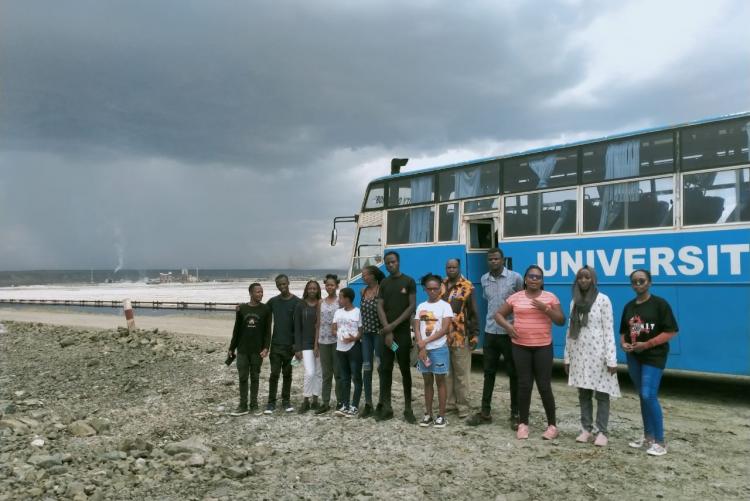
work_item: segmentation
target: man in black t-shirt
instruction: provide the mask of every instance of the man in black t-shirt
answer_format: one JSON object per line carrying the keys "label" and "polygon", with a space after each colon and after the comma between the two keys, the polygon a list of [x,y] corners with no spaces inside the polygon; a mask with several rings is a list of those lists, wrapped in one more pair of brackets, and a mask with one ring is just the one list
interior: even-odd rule
{"label": "man in black t-shirt", "polygon": [[292,376],[292,359],[295,355],[294,342],[294,312],[296,305],[302,300],[289,292],[289,280],[286,275],[282,274],[275,278],[277,288],[280,294],[270,299],[268,304],[273,316],[273,331],[270,354],[271,372],[269,382],[268,402],[264,414],[269,415],[275,411],[278,382],[280,373],[283,375],[282,390],[282,406],[285,412],[293,412],[294,408],[290,403]]}
{"label": "man in black t-shirt", "polygon": [[[249,286],[250,302],[238,306],[232,337],[228,352],[228,356],[230,360],[236,357],[239,380],[240,401],[237,409],[230,415],[239,416],[258,409],[259,376],[263,358],[267,357],[271,336],[271,312],[268,306],[261,303],[263,292],[262,286],[258,283],[254,283]],[[248,377],[250,377],[250,404],[248,410]]]}
{"label": "man in black t-shirt", "polygon": [[[380,381],[380,399],[375,412],[376,420],[381,421],[393,418],[391,402],[392,372],[395,358],[397,359],[402,377],[405,404],[404,417],[406,421],[413,424],[416,420],[411,407],[411,367],[410,360],[411,338],[410,323],[416,307],[416,282],[410,277],[401,273],[399,255],[393,251],[388,251],[383,258],[389,274],[380,284],[378,295],[378,315],[383,326],[379,340],[381,347],[382,359],[378,369]],[[391,345],[395,341],[397,348],[394,353]]]}

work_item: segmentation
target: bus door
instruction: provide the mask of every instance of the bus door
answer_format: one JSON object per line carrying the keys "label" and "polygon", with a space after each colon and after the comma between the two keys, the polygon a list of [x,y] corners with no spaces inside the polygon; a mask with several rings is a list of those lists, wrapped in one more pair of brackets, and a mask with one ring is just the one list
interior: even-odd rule
{"label": "bus door", "polygon": [[497,230],[499,226],[499,216],[485,214],[483,215],[470,215],[464,216],[464,225],[466,233],[466,244],[465,277],[471,281],[475,288],[479,321],[479,334],[480,340],[479,347],[483,345],[484,328],[487,311],[487,305],[482,296],[481,278],[488,270],[486,254],[488,250],[497,246],[498,238]]}

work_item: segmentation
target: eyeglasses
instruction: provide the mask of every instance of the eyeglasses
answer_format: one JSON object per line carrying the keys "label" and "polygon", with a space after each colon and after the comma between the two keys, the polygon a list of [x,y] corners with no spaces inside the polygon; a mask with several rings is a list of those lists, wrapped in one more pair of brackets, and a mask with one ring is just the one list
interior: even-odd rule
{"label": "eyeglasses", "polygon": [[646,284],[648,280],[644,279],[633,279],[635,280],[631,280],[631,284],[640,286]]}
{"label": "eyeglasses", "polygon": [[526,277],[531,280],[540,280],[543,278],[542,275],[538,274],[527,274]]}

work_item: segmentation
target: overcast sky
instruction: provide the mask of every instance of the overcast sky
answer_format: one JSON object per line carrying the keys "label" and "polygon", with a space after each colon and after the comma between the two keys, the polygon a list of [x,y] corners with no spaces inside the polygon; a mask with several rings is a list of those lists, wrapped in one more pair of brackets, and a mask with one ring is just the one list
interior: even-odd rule
{"label": "overcast sky", "polygon": [[346,267],[352,245],[344,232],[337,247],[327,245],[333,216],[354,214],[360,207],[367,180],[388,173],[390,157],[411,157],[407,170],[637,129],[750,110],[750,2],[742,0],[684,1],[411,1],[401,0],[265,2],[160,0],[86,1],[4,0],[0,9],[0,269],[115,268],[121,257],[125,268],[194,267],[213,268]]}

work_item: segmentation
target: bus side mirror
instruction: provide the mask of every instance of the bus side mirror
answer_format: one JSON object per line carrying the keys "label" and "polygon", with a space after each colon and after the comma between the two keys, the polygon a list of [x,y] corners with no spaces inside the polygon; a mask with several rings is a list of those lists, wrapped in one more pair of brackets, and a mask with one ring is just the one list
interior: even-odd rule
{"label": "bus side mirror", "polygon": [[337,230],[335,227],[332,229],[331,236],[330,245],[333,246],[335,246],[337,241]]}

